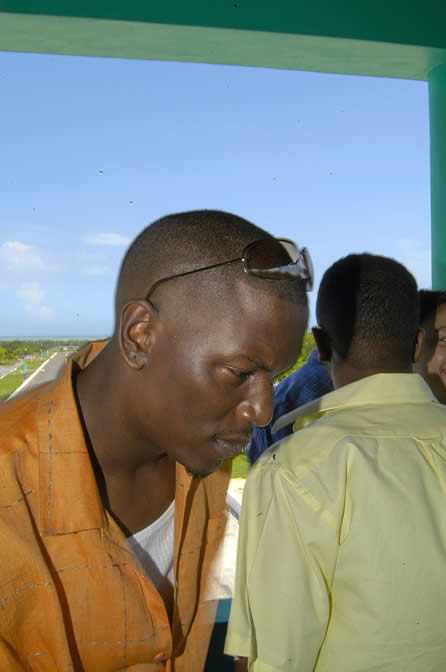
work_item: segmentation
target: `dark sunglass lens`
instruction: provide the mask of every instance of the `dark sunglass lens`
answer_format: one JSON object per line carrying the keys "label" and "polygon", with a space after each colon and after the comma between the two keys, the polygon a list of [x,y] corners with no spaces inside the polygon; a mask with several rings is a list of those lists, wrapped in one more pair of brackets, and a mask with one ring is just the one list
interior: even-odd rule
{"label": "dark sunglass lens", "polygon": [[292,245],[288,244],[290,249],[276,239],[264,239],[251,244],[245,251],[245,256],[248,267],[254,269],[264,269],[274,268],[287,265],[294,262],[292,254]]}

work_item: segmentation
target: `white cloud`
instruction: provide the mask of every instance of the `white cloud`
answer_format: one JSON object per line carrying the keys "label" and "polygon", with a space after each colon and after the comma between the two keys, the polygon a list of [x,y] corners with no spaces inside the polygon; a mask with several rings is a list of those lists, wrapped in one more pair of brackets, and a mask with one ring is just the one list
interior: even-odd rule
{"label": "white cloud", "polygon": [[25,300],[25,304],[33,306],[40,304],[43,298],[44,293],[38,282],[31,282],[29,283],[25,283],[21,285],[18,291],[19,296]]}
{"label": "white cloud", "polygon": [[38,282],[28,282],[21,285],[17,291],[17,294],[24,300],[24,311],[34,318],[38,318],[44,320],[53,319],[55,316],[53,309],[45,305],[42,305],[42,301],[45,293]]}
{"label": "white cloud", "polygon": [[409,269],[415,277],[420,288],[431,288],[431,250],[423,246],[418,240],[412,239],[400,239],[395,242],[397,252],[394,256]]}
{"label": "white cloud", "polygon": [[93,266],[91,267],[85,267],[81,269],[81,273],[82,275],[91,276],[99,276],[107,274],[109,271],[108,267],[102,266]]}
{"label": "white cloud", "polygon": [[33,271],[43,271],[50,269],[45,263],[38,249],[33,246],[24,244],[18,241],[6,241],[0,245],[0,267],[3,273],[19,272],[24,274]]}
{"label": "white cloud", "polygon": [[130,238],[129,238],[118,233],[98,233],[92,235],[84,236],[83,240],[89,244],[96,245],[123,246],[127,246],[130,242]]}

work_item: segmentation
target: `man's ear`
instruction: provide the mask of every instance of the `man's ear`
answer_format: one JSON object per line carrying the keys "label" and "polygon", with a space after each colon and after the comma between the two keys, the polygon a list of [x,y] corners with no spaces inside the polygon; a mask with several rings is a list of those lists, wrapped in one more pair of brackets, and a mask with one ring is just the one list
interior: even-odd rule
{"label": "man's ear", "polygon": [[326,332],[322,328],[318,327],[313,327],[312,332],[315,340],[319,355],[319,361],[328,363],[331,359],[332,355],[332,351],[330,341]]}
{"label": "man's ear", "polygon": [[153,322],[155,318],[154,312],[148,302],[135,300],[128,303],[123,307],[120,314],[119,337],[120,350],[124,360],[129,367],[136,370],[143,368],[148,359],[148,354],[151,342]]}
{"label": "man's ear", "polygon": [[419,359],[421,355],[425,333],[425,330],[422,328],[420,328],[417,333],[416,340],[414,348],[413,357],[413,362],[416,363]]}

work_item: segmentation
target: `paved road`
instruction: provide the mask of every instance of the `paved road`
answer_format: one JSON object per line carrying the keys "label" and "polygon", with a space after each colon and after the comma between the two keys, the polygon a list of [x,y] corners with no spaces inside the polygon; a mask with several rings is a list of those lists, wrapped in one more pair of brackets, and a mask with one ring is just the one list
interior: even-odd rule
{"label": "paved road", "polygon": [[55,357],[46,361],[43,366],[37,374],[24,389],[29,390],[33,388],[55,379],[60,373],[64,367],[67,361],[66,353],[57,353]]}
{"label": "paved road", "polygon": [[15,364],[9,365],[0,365],[0,379],[4,377],[4,376],[18,368],[20,366],[22,366],[23,362],[16,362]]}
{"label": "paved road", "polygon": [[63,352],[65,353],[60,352],[46,361],[37,373],[38,374],[30,376],[29,381],[25,386],[21,388],[18,394],[21,394],[50,381],[55,379],[60,373],[65,365],[67,360],[67,357],[73,353]]}

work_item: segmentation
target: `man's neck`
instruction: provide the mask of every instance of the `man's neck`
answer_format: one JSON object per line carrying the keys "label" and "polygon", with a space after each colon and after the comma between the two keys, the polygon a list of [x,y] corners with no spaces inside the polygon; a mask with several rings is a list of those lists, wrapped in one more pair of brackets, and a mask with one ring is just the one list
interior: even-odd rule
{"label": "man's neck", "polygon": [[[87,367],[78,373],[73,383],[84,433],[102,502],[127,535],[139,531],[158,518],[169,505],[175,496],[175,463],[152,448],[149,439],[140,446],[141,440],[136,438],[125,416],[125,406],[119,401],[119,373],[113,355],[113,347],[110,343]],[[136,457],[141,455],[147,456],[142,460]]]}
{"label": "man's neck", "polygon": [[332,371],[333,382],[336,389],[357,381],[361,380],[370,376],[379,374],[412,373],[412,367],[407,368],[390,365],[389,366],[367,367],[356,366],[348,361],[344,361],[340,364],[337,364],[335,370]]}

